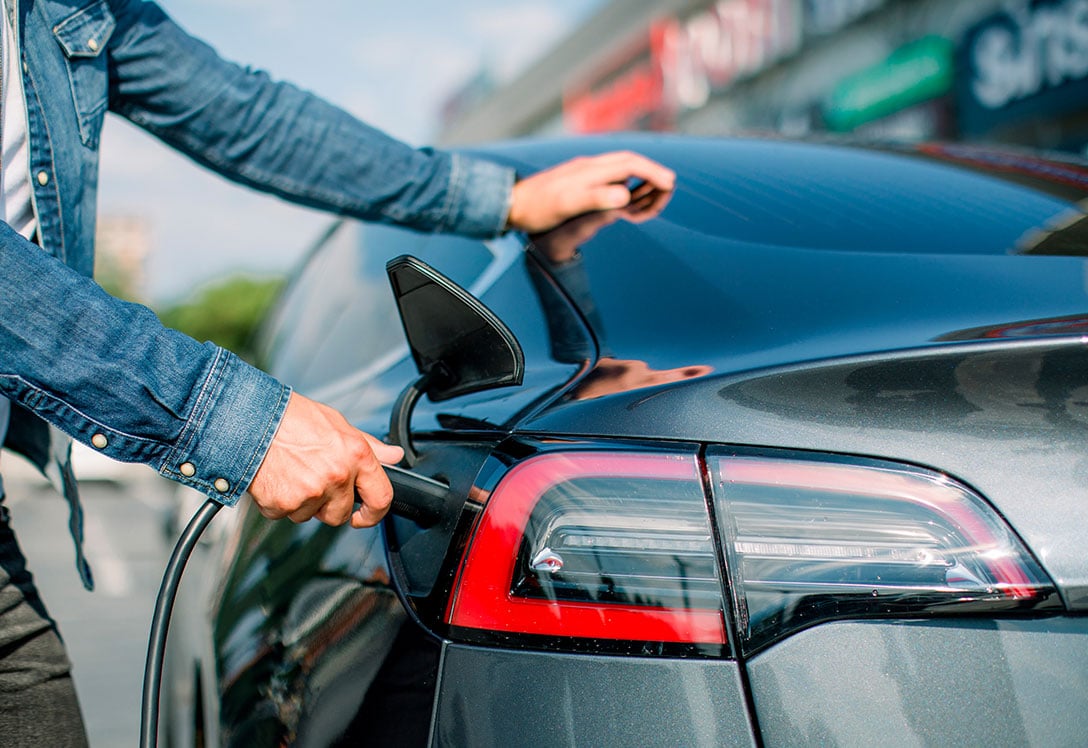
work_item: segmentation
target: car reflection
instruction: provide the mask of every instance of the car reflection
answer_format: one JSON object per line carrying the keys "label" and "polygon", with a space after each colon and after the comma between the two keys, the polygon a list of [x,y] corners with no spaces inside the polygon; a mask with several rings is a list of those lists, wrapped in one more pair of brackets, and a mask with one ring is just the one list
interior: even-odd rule
{"label": "car reflection", "polygon": [[668,198],[648,190],[644,184],[632,190],[632,203],[625,208],[585,215],[571,220],[549,232],[533,236],[526,250],[548,268],[578,309],[596,339],[592,342],[583,335],[578,324],[573,323],[540,271],[530,264],[530,271],[548,322],[553,358],[564,363],[583,363],[591,367],[567,394],[569,400],[585,400],[705,376],[713,372],[713,367],[702,363],[656,370],[643,360],[615,357],[608,348],[604,325],[594,303],[582,262],[581,249],[603,229],[621,220],[633,223],[642,223],[657,217],[668,202]]}

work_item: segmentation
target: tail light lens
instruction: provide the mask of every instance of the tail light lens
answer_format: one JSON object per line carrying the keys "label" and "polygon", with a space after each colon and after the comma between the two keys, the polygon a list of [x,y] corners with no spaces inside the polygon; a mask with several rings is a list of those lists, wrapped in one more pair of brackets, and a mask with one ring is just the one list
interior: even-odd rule
{"label": "tail light lens", "polygon": [[[738,641],[733,647],[751,654],[799,630],[830,620],[1051,611],[1061,609],[1054,586],[1002,518],[977,493],[948,476],[916,467],[873,460],[786,456],[711,448],[703,459],[693,452],[587,450],[544,452],[514,465],[499,478],[471,532],[445,613],[453,637],[483,642],[577,650],[611,648],[643,654],[727,654],[724,589],[730,593]],[[714,512],[709,512],[705,478],[709,479]],[[719,570],[728,569],[724,588]]]}
{"label": "tail light lens", "polygon": [[700,462],[694,454],[585,451],[541,454],[513,467],[495,487],[476,526],[455,584],[446,620],[461,631],[538,636],[572,640],[616,641],[695,646],[696,651],[721,652],[726,642],[718,553],[708,514]]}
{"label": "tail light lens", "polygon": [[939,474],[907,466],[878,463],[845,464],[804,460],[788,460],[710,452],[707,461],[723,532],[740,634],[751,651],[792,632],[824,620],[873,616],[910,616],[936,612],[1003,611],[1038,608],[1054,598],[1054,587],[1014,534],[986,502],[967,487]]}

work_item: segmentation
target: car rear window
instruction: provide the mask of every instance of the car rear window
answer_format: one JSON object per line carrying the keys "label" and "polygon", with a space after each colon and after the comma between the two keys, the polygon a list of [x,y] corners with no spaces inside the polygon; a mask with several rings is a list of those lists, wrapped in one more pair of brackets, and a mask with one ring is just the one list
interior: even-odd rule
{"label": "car rear window", "polygon": [[762,142],[750,148],[711,151],[695,166],[680,169],[678,194],[666,213],[667,220],[706,235],[748,244],[844,251],[926,254],[1014,254],[1032,251],[1039,237],[1084,215],[1072,198],[1078,190],[1029,177],[960,167],[918,155]]}

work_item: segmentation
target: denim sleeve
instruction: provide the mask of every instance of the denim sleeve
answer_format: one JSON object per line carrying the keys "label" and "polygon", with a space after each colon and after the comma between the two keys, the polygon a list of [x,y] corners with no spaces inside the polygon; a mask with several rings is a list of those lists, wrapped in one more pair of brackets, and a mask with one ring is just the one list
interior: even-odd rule
{"label": "denim sleeve", "polygon": [[198,162],[235,181],[300,204],[366,220],[395,223],[422,230],[490,238],[504,231],[514,171],[493,163],[425,148],[415,149],[384,134],[316,96],[288,84],[274,81],[266,73],[224,62],[211,47],[184,33],[157,5],[136,0],[110,0],[117,24],[109,43],[110,107]]}
{"label": "denim sleeve", "polygon": [[249,485],[269,445],[285,409],[290,389],[212,343],[201,344],[161,325],[150,309],[114,299],[97,286],[0,222],[0,277],[4,293],[0,295],[0,392],[72,436],[115,459],[147,463],[164,475],[193,487],[226,504],[234,504]]}

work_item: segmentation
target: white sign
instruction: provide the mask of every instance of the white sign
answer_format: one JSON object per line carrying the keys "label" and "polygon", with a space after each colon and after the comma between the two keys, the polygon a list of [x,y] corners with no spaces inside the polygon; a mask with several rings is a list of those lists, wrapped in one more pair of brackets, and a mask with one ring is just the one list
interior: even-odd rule
{"label": "white sign", "polygon": [[664,34],[661,62],[666,94],[678,109],[693,109],[705,105],[712,90],[725,88],[737,80],[751,75],[797,50],[801,41],[797,0],[719,0],[706,10],[684,21],[668,25]]}
{"label": "white sign", "polygon": [[970,51],[974,72],[971,89],[978,102],[988,109],[999,109],[1014,101],[1032,96],[1047,88],[1057,87],[1067,81],[1088,77],[1088,0],[1066,0],[1061,2],[1030,7],[1023,6],[1007,15],[1012,24],[996,23],[985,29],[976,37]]}

